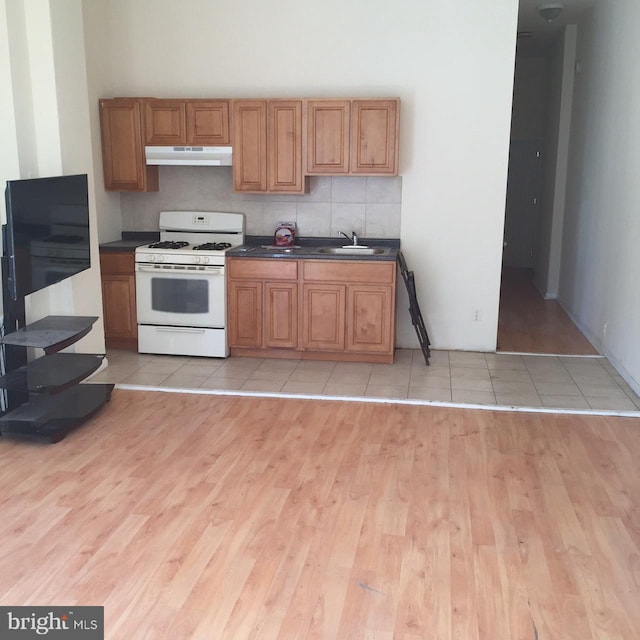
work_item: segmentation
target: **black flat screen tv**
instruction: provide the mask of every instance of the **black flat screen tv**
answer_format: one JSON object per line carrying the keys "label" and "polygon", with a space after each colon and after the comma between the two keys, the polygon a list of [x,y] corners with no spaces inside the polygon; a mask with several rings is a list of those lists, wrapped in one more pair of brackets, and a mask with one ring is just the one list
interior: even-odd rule
{"label": "black flat screen tv", "polygon": [[3,229],[4,252],[3,257],[5,297],[7,293],[12,301],[20,300],[30,294],[66,279],[90,267],[88,187],[86,174],[74,175],[7,181],[5,190],[7,222]]}

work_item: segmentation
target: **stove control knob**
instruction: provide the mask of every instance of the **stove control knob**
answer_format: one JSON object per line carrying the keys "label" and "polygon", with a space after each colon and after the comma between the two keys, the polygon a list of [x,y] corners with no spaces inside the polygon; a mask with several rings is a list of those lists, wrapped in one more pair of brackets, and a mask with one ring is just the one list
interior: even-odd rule
{"label": "stove control knob", "polygon": [[158,255],[157,257],[157,261],[159,262],[163,262],[165,258],[164,257],[163,255]]}
{"label": "stove control knob", "polygon": [[195,264],[199,264],[201,261],[201,260],[200,256],[194,256],[193,260]]}
{"label": "stove control knob", "polygon": [[205,257],[207,256],[203,257],[203,260],[202,260],[204,264],[208,264],[210,260],[209,261],[209,257]]}
{"label": "stove control knob", "polygon": [[149,255],[148,256],[148,260],[151,262],[155,262],[156,256],[152,254],[151,254]]}

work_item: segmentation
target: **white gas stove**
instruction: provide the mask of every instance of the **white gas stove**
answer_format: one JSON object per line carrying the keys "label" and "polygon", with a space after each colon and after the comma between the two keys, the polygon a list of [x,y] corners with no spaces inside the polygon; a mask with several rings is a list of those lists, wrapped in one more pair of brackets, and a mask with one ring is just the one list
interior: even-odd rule
{"label": "white gas stove", "polygon": [[194,264],[214,264],[223,265],[225,253],[227,249],[244,244],[245,214],[217,212],[163,211],[160,215],[160,241],[136,248],[135,262],[182,264],[187,265]]}
{"label": "white gas stove", "polygon": [[167,211],[160,213],[160,241],[136,248],[135,254],[136,284],[136,299],[139,351],[145,353],[218,357],[226,357],[229,353],[226,334],[226,313],[225,254],[228,249],[244,244],[244,214],[218,212]]}

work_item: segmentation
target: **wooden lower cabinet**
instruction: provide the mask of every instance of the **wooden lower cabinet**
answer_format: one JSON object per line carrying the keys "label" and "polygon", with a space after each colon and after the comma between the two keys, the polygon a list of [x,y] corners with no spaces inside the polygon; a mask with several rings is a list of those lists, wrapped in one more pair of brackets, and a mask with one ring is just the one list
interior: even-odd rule
{"label": "wooden lower cabinet", "polygon": [[228,335],[230,348],[253,349],[296,349],[298,341],[297,335],[298,289],[297,261],[289,260],[248,260],[229,257],[226,262],[228,277],[227,289]]}
{"label": "wooden lower cabinet", "polygon": [[298,284],[286,282],[266,282],[264,286],[263,335],[263,345],[268,348],[280,348],[295,349],[298,344]]}
{"label": "wooden lower cabinet", "polygon": [[387,310],[394,307],[394,290],[388,286],[349,285],[347,292],[347,321],[346,350],[350,352],[387,353],[393,349],[393,337],[391,330],[393,323],[393,318],[389,316]]}
{"label": "wooden lower cabinet", "polygon": [[231,355],[381,362],[392,362],[394,350],[396,262],[259,259],[228,258],[228,321]]}
{"label": "wooden lower cabinet", "polygon": [[105,343],[108,348],[124,349],[137,351],[138,346],[135,292],[134,253],[130,251],[122,252],[101,252],[100,256]]}
{"label": "wooden lower cabinet", "polygon": [[229,280],[227,293],[228,301],[228,337],[230,346],[241,347],[260,348],[262,344],[262,296],[263,286],[262,282],[244,281],[238,282]]}
{"label": "wooden lower cabinet", "polygon": [[345,285],[337,284],[314,284],[303,284],[303,303],[301,311],[303,320],[303,337],[301,347],[306,350],[329,351],[344,351],[345,345],[345,311],[346,289]]}

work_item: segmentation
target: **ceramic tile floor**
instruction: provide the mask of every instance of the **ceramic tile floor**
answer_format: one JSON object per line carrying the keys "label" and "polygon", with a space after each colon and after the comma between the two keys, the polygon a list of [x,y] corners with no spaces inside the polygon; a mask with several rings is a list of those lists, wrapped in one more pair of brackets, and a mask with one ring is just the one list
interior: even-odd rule
{"label": "ceramic tile floor", "polygon": [[640,399],[605,358],[525,355],[447,351],[433,351],[428,368],[420,350],[398,349],[392,365],[230,357],[226,359],[148,355],[110,349],[107,354],[108,367],[94,376],[91,381],[150,387],[291,394],[360,397],[498,406],[640,414]]}

